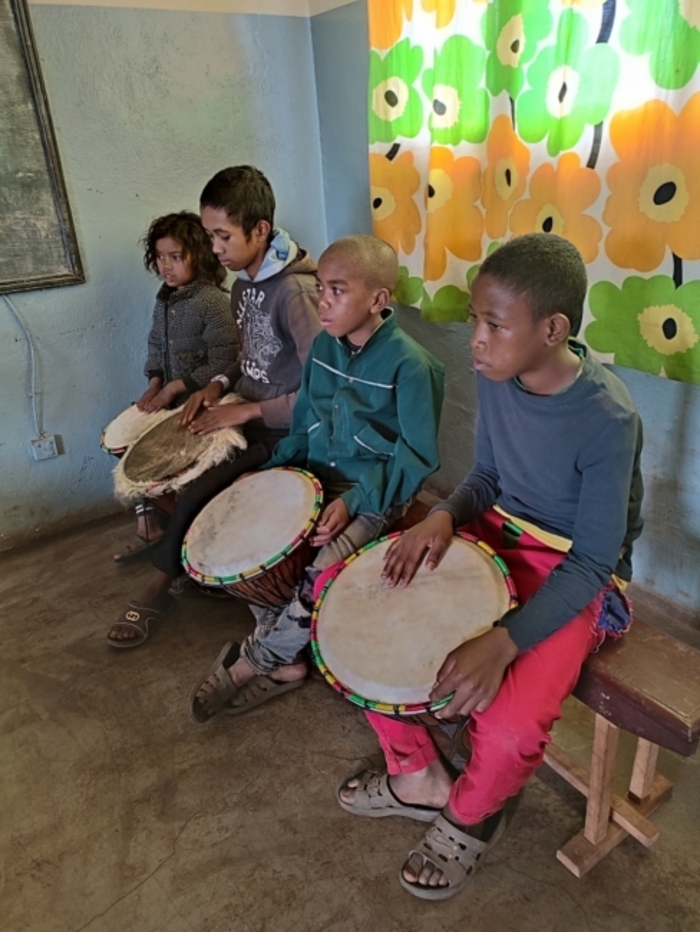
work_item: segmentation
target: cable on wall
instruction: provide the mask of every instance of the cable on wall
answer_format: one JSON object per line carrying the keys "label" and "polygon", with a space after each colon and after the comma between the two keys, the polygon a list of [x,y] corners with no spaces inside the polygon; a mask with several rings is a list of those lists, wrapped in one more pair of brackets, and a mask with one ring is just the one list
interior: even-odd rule
{"label": "cable on wall", "polygon": [[30,395],[35,428],[37,437],[41,438],[45,436],[44,432],[40,427],[37,405],[36,390],[36,374],[37,370],[36,359],[36,354],[32,338],[26,326],[19,313],[7,295],[2,295],[13,316],[19,325],[27,342],[29,348],[31,364]]}

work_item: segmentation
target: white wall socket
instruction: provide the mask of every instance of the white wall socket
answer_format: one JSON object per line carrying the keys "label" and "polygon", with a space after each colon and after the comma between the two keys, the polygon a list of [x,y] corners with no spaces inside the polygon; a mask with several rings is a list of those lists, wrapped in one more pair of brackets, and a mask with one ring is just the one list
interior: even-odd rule
{"label": "white wall socket", "polygon": [[56,439],[55,435],[47,435],[42,437],[33,439],[29,441],[34,459],[38,461],[53,458],[59,455]]}

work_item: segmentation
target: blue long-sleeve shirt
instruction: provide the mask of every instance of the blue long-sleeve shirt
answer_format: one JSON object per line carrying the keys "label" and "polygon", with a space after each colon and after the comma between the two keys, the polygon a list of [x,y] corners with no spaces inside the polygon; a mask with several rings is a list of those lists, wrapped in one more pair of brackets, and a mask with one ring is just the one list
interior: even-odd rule
{"label": "blue long-sleeve shirt", "polygon": [[643,491],[640,463],[643,426],[624,384],[589,354],[581,344],[574,342],[577,352],[584,356],[583,368],[577,380],[564,392],[547,397],[527,393],[513,380],[500,383],[478,376],[479,408],[476,442],[476,465],[447,501],[435,507],[452,513],[456,527],[469,521],[495,504],[505,512],[573,542],[565,558],[534,596],[500,619],[521,652],[535,645],[575,617],[608,583],[613,573],[625,580],[631,579],[632,544],[642,531],[641,506]]}
{"label": "blue long-sleeve shirt", "polygon": [[323,481],[354,483],[342,496],[351,517],[362,512],[384,513],[389,507],[405,502],[418,490],[425,479],[439,467],[437,436],[444,391],[444,366],[399,327],[393,313],[389,312],[380,326],[359,351],[353,351],[345,341],[321,332],[315,339],[304,368],[301,387],[295,403],[290,434],[278,443],[267,466],[294,465],[308,468]]}

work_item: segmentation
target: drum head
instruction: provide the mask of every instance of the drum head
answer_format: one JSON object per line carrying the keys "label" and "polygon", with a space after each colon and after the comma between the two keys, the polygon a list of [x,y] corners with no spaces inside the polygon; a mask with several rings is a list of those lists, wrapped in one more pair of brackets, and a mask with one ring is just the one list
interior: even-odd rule
{"label": "drum head", "polygon": [[104,430],[101,440],[101,447],[108,453],[122,453],[146,432],[165,418],[170,416],[172,412],[163,410],[153,413],[145,413],[139,410],[137,406],[133,404],[114,419]]}
{"label": "drum head", "polygon": [[183,561],[189,574],[202,581],[217,585],[230,584],[259,575],[279,562],[306,538],[316,522],[322,503],[322,490],[317,480],[307,472],[297,469],[277,468],[255,473],[238,480],[214,498],[199,514],[190,528],[183,547]]}
{"label": "drum head", "polygon": [[423,564],[408,587],[391,588],[381,578],[384,557],[392,539],[369,545],[348,561],[322,595],[315,625],[314,647],[321,670],[332,685],[362,707],[398,714],[435,709],[428,698],[438,670],[448,653],[464,641],[488,631],[514,602],[512,584],[502,563],[487,546],[456,536],[437,569],[429,572]]}
{"label": "drum head", "polygon": [[180,412],[176,412],[149,429],[128,451],[124,458],[123,465],[124,476],[131,482],[158,482],[176,475],[194,463],[208,447],[210,443],[209,435],[197,435],[178,426]]}

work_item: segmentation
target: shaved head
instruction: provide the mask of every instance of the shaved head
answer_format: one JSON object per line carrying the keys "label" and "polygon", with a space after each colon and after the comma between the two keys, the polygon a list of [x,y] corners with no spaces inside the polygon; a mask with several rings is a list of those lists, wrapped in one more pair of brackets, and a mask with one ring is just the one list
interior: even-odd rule
{"label": "shaved head", "polygon": [[397,284],[399,273],[398,258],[393,248],[382,240],[370,235],[353,235],[336,241],[328,247],[320,257],[319,263],[324,260],[343,261],[352,275],[362,281],[369,290],[386,288],[392,294]]}

